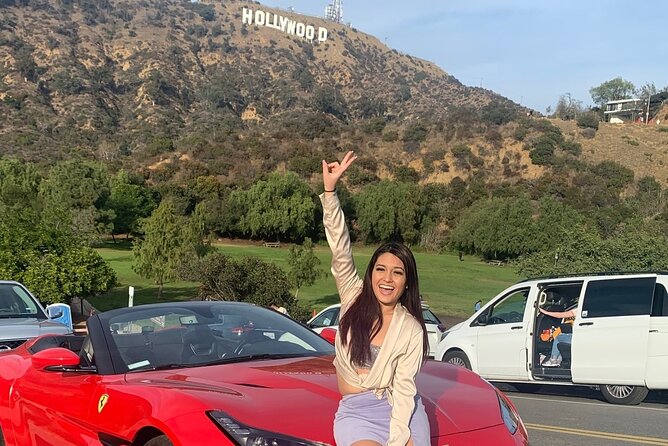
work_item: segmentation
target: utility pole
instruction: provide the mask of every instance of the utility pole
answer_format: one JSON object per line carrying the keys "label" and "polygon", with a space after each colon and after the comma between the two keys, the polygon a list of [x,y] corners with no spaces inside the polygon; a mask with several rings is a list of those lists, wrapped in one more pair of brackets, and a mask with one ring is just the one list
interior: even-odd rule
{"label": "utility pole", "polygon": [[651,97],[651,93],[648,93],[647,107],[646,114],[645,122],[647,126],[649,123],[649,113]]}

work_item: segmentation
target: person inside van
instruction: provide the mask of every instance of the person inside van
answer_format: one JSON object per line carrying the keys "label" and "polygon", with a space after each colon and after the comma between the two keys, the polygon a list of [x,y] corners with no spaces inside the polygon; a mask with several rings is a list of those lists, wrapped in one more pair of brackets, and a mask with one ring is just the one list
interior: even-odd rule
{"label": "person inside van", "polygon": [[562,357],[558,347],[559,343],[565,343],[572,344],[572,327],[576,314],[574,309],[562,312],[556,312],[544,310],[543,308],[539,308],[539,310],[542,314],[556,318],[564,319],[561,326],[561,333],[557,336],[555,338],[553,342],[550,358],[542,363],[542,367],[557,367],[561,365]]}

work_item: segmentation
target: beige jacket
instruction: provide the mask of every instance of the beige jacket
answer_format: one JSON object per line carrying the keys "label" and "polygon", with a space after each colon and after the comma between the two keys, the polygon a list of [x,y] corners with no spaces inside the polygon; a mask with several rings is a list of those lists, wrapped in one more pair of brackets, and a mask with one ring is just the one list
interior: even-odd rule
{"label": "beige jacket", "polygon": [[[379,399],[386,393],[392,408],[388,446],[404,446],[410,438],[409,424],[415,405],[416,386],[415,379],[422,363],[423,345],[423,333],[420,324],[400,303],[395,309],[394,314],[378,356],[368,374],[358,374],[350,359],[350,350],[342,345],[339,332],[336,337],[335,346],[336,356],[334,362],[338,375],[350,385],[374,391]],[[350,239],[343,212],[336,194],[323,193],[320,197],[323,207],[323,221],[328,242],[332,252],[332,264],[331,269],[341,301],[341,316],[360,293],[363,283],[358,274],[353,260]]]}

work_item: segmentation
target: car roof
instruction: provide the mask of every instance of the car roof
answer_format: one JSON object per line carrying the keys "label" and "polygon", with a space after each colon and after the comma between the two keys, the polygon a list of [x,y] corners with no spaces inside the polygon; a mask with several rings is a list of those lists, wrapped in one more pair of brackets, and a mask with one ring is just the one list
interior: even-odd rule
{"label": "car roof", "polygon": [[633,277],[655,277],[668,275],[668,272],[662,271],[630,272],[616,272],[595,272],[578,275],[570,274],[546,276],[530,278],[517,282],[516,285],[523,284],[532,284],[541,283],[547,281],[564,282],[581,281],[591,279],[603,279],[601,278],[617,279]]}

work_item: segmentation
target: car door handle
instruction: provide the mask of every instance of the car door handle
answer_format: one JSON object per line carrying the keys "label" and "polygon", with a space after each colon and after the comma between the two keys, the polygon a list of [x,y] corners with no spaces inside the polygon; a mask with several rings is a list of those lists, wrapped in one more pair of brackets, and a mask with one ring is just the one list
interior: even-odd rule
{"label": "car door handle", "polygon": [[580,323],[579,326],[590,326],[594,324],[593,322],[583,322],[585,323]]}
{"label": "car door handle", "polygon": [[657,333],[660,331],[657,329],[652,329],[648,331],[651,333]]}
{"label": "car door handle", "polygon": [[521,329],[524,327],[522,326],[515,326],[511,327],[511,330]]}

